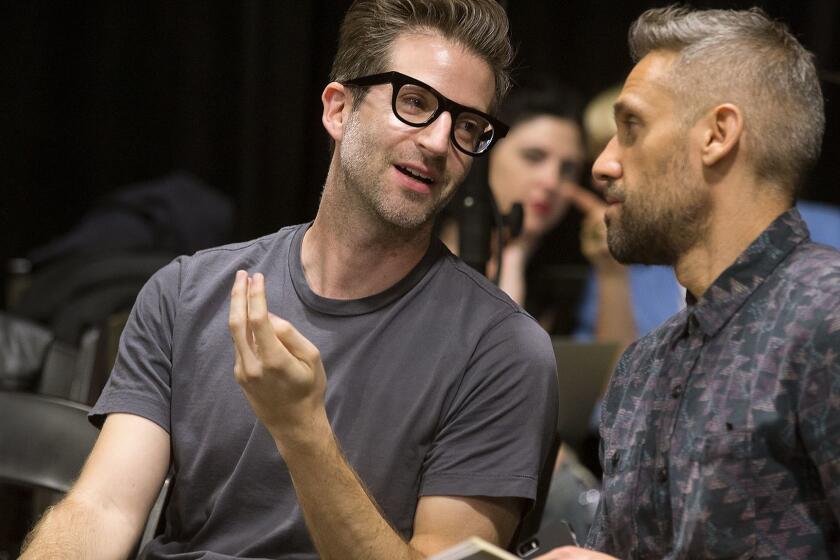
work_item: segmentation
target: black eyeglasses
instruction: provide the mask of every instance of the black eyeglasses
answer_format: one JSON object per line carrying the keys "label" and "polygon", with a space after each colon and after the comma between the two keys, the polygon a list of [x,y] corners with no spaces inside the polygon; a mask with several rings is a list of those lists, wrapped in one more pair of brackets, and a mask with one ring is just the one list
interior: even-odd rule
{"label": "black eyeglasses", "polygon": [[457,149],[471,156],[479,156],[485,154],[496,141],[505,136],[509,129],[507,125],[480,111],[454,102],[444,96],[427,84],[399,72],[392,71],[344,81],[343,85],[360,86],[369,86],[390,83],[392,87],[392,109],[395,116],[402,122],[413,127],[423,127],[428,125],[444,112],[449,112],[452,118],[451,140]]}

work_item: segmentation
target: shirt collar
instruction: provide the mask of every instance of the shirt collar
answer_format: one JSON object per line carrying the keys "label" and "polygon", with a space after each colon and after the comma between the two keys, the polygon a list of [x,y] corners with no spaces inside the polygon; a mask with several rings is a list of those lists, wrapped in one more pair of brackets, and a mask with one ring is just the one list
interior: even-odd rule
{"label": "shirt collar", "polygon": [[810,238],[807,227],[796,208],[791,208],[776,219],[713,283],[698,301],[688,293],[687,305],[705,335],[710,337],[715,335],[747,300],[765,281],[782,261],[797,245]]}

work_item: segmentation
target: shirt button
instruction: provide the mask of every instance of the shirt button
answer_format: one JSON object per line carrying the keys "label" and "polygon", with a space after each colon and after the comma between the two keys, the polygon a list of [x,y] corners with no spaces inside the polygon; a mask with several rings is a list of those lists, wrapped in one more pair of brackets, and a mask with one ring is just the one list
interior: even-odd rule
{"label": "shirt button", "polygon": [[671,393],[671,397],[675,399],[677,399],[681,397],[683,391],[681,385],[677,385],[672,389]]}
{"label": "shirt button", "polygon": [[657,478],[658,482],[663,483],[667,481],[668,479],[668,471],[666,467],[663,467],[658,470],[657,474]]}

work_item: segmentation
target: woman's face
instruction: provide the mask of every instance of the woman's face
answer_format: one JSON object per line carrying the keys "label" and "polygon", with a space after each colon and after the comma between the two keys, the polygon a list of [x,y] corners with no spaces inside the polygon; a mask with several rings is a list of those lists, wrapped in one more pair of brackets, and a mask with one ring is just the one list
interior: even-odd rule
{"label": "woman's face", "polygon": [[521,122],[512,128],[508,134],[490,153],[489,181],[500,210],[504,213],[509,212],[513,203],[520,202],[524,209],[523,235],[541,236],[555,226],[566,212],[569,204],[567,190],[574,189],[581,177],[584,155],[580,132],[576,124],[572,121],[549,115],[541,115]]}

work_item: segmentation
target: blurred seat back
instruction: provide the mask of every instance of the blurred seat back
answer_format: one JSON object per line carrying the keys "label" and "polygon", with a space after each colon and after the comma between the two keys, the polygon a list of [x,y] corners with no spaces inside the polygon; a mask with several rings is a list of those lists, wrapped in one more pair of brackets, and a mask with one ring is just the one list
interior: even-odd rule
{"label": "blurred seat back", "polygon": [[98,431],[87,420],[88,406],[56,398],[28,393],[0,391],[0,467],[0,479],[19,484],[51,490],[57,492],[67,492],[78,475],[98,435]]}
{"label": "blurred seat back", "polygon": [[16,557],[25,534],[48,506],[54,504],[70,487],[77,476],[99,433],[87,420],[87,406],[60,399],[23,392],[0,391],[0,495],[0,528],[0,557]]}
{"label": "blurred seat back", "polygon": [[[19,486],[51,491],[56,499],[69,490],[78,476],[100,432],[87,421],[89,407],[75,402],[48,396],[22,392],[0,391],[0,481]],[[159,528],[169,486],[168,477],[150,513],[138,546],[140,551],[154,535]],[[17,515],[30,509],[30,504],[9,504],[4,506],[5,515]],[[41,504],[37,516],[47,506],[48,502]]]}

